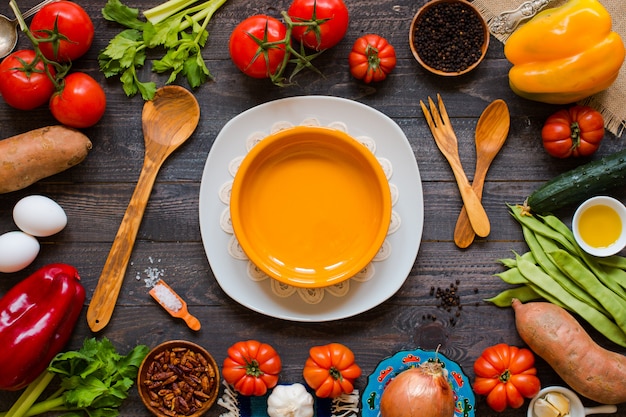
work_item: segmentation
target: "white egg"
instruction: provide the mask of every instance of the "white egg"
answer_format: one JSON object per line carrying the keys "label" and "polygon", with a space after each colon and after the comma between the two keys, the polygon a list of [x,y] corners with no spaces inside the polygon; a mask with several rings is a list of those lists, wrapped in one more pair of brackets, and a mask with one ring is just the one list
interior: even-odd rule
{"label": "white egg", "polygon": [[32,195],[23,198],[16,203],[13,210],[13,215],[14,221],[18,228],[24,232],[33,236],[40,237],[47,237],[59,232],[67,225],[67,217],[62,207],[52,199],[41,195]]}
{"label": "white egg", "polygon": [[7,273],[16,272],[30,265],[39,253],[40,247],[38,240],[34,237],[21,231],[12,231],[0,235],[0,272]]}

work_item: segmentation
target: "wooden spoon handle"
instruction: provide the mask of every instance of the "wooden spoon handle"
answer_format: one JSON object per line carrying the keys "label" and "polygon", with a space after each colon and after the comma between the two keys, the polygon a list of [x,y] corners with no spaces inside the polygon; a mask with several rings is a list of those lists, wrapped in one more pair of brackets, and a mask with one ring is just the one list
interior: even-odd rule
{"label": "wooden spoon handle", "polygon": [[[454,232],[454,239],[456,246],[463,249],[470,246],[474,240],[476,234],[470,222],[465,206],[464,204],[458,217]],[[474,182],[472,187],[477,196],[480,198],[482,197],[482,184],[478,188]]]}
{"label": "wooden spoon handle", "polygon": [[489,236],[490,231],[490,223],[486,212],[479,198],[472,188],[459,162],[454,160],[448,160],[453,171],[470,223],[476,235],[483,237]]}
{"label": "wooden spoon handle", "polygon": [[87,321],[92,331],[97,332],[104,328],[110,320],[121,288],[126,270],[149,197],[153,187],[159,167],[158,163],[146,159],[138,180],[137,184],[113,243],[87,311]]}

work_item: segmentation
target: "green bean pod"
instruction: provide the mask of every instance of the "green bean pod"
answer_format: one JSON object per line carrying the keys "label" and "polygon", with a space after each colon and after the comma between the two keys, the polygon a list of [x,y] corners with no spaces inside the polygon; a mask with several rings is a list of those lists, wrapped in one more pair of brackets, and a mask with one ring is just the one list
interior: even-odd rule
{"label": "green bean pod", "polygon": [[567,275],[597,300],[606,310],[621,329],[626,333],[626,303],[618,295],[602,284],[593,273],[586,268],[575,257],[563,250],[558,250],[550,253],[559,268]]}
{"label": "green bean pod", "polygon": [[588,304],[606,315],[609,315],[602,305],[591,295],[565,274],[561,270],[557,265],[555,261],[550,254],[552,252],[560,249],[560,247],[553,241],[541,235],[536,235],[535,238],[542,249],[546,258],[545,262],[550,264],[551,268],[545,268],[543,269],[565,289],[578,299]]}
{"label": "green bean pod", "polygon": [[613,269],[602,265],[599,261],[600,258],[587,254],[576,242],[573,232],[559,219],[552,215],[539,216],[546,224],[570,242],[575,251],[568,250],[571,254],[580,258],[596,276],[603,283],[622,298],[626,301],[626,272],[619,269]]}
{"label": "green bean pod", "polygon": [[515,267],[509,269],[500,273],[494,275],[496,276],[506,283],[513,285],[523,285],[528,283],[528,281],[520,272],[516,265]]}
{"label": "green bean pod", "polygon": [[495,296],[490,298],[484,299],[485,302],[489,302],[499,307],[511,307],[512,299],[517,299],[524,303],[530,301],[538,300],[542,298],[534,289],[527,285],[523,285],[521,286],[512,288],[505,290],[501,292]]}
{"label": "green bean pod", "polygon": [[520,207],[511,206],[511,211],[514,217],[521,225],[525,225],[535,232],[555,241],[571,253],[577,251],[577,248],[562,234],[556,231],[551,227],[547,225],[537,217],[529,215],[523,215]]}
{"label": "green bean pod", "polygon": [[532,283],[537,286],[532,288],[544,298],[549,301],[561,306],[572,312],[576,313],[610,340],[623,347],[626,347],[626,333],[608,317],[592,307],[573,296],[556,283],[538,266],[524,260],[518,258],[518,267],[521,273]]}

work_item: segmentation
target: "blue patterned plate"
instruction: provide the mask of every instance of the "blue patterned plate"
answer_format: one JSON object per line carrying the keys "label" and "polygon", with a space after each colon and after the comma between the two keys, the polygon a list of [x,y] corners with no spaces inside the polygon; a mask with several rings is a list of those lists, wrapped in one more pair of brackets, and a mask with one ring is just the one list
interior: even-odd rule
{"label": "blue patterned plate", "polygon": [[447,358],[441,353],[419,349],[407,351],[401,351],[388,358],[382,360],[374,371],[368,378],[368,382],[361,399],[361,417],[379,417],[380,398],[385,387],[399,373],[410,368],[415,367],[426,361],[440,361],[448,373],[448,381],[453,389],[455,402],[455,417],[474,417],[475,397],[468,378],[457,363]]}

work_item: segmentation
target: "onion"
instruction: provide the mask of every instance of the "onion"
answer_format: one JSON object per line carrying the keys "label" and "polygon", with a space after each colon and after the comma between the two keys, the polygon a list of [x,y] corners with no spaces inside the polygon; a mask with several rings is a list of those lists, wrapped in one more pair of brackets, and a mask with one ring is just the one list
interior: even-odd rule
{"label": "onion", "polygon": [[380,417],[453,417],[455,407],[454,394],[451,386],[447,380],[441,362],[424,362],[417,367],[406,370],[397,375],[387,386],[383,392],[380,403]]}

